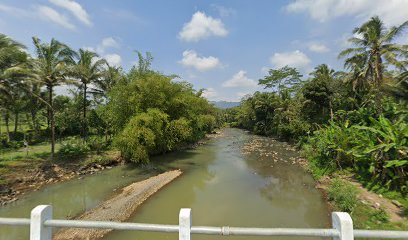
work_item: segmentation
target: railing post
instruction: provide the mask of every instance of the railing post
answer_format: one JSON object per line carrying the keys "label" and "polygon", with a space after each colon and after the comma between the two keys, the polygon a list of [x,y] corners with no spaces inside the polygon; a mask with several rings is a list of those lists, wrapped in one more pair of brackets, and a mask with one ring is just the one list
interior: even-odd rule
{"label": "railing post", "polygon": [[334,237],[333,240],[354,240],[353,225],[352,219],[348,213],[342,212],[333,212],[332,215],[332,222],[333,228],[338,230],[339,232],[339,237]]}
{"label": "railing post", "polygon": [[50,227],[45,227],[44,225],[44,221],[52,219],[52,206],[48,205],[40,205],[36,207],[31,211],[30,232],[30,240],[52,240],[52,228]]}
{"label": "railing post", "polygon": [[189,208],[183,208],[180,210],[179,217],[179,240],[190,240],[191,238],[191,228],[192,224],[191,209]]}

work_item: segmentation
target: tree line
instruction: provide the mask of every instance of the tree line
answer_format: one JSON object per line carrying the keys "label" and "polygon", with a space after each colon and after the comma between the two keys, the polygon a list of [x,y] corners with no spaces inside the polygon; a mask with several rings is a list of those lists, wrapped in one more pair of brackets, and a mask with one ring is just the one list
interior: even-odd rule
{"label": "tree line", "polygon": [[354,37],[348,40],[354,46],[341,52],[338,57],[344,60],[344,70],[336,71],[325,64],[318,65],[305,81],[297,69],[289,66],[278,69],[271,69],[265,77],[259,80],[259,84],[265,87],[266,91],[257,92],[242,99],[241,106],[224,112],[225,119],[232,125],[250,130],[258,134],[278,137],[285,140],[298,142],[310,162],[310,167],[317,176],[332,173],[340,169],[351,169],[358,176],[374,184],[397,190],[404,193],[408,192],[408,77],[407,67],[408,46],[394,41],[404,33],[408,25],[408,21],[399,26],[386,28],[380,18],[374,17],[353,30]]}
{"label": "tree line", "polygon": [[[0,132],[1,148],[21,147],[23,140],[32,144],[43,141],[50,141],[51,149],[51,159],[55,158],[55,149],[56,139],[68,136],[80,136],[81,140],[75,142],[88,148],[92,139],[94,147],[112,146],[120,150],[123,157],[127,160],[136,162],[148,160],[150,155],[167,152],[196,141],[220,124],[220,115],[217,109],[201,96],[202,91],[196,91],[191,84],[177,80],[175,75],[169,76],[150,69],[153,58],[149,52],[144,56],[138,51],[139,63],[128,71],[124,71],[121,67],[112,66],[104,59],[94,52],[84,49],[74,50],[67,45],[52,38],[50,42],[44,42],[35,37],[32,38],[35,51],[33,56],[29,54],[25,46],[5,35],[0,33],[0,110],[5,132]],[[56,86],[74,86],[69,97],[55,94]],[[23,117],[27,125],[25,130],[17,129]],[[61,152],[69,152],[75,144],[67,144]],[[9,128],[11,119],[14,119],[14,132]]]}

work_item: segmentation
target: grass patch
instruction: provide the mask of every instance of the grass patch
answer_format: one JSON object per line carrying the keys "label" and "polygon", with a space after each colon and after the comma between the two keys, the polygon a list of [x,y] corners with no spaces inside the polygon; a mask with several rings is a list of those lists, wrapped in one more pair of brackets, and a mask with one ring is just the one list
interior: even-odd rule
{"label": "grass patch", "polygon": [[380,209],[376,209],[363,203],[358,200],[358,189],[351,184],[338,178],[332,180],[328,187],[327,191],[329,199],[333,206],[335,211],[340,211],[347,212],[352,216],[354,228],[359,229],[367,229],[390,230],[408,230],[408,226],[403,223],[390,222],[389,217],[385,210],[381,208]]}
{"label": "grass patch", "polygon": [[[0,162],[7,163],[5,162],[24,160],[36,160],[43,159],[47,158],[50,154],[50,144],[48,143],[43,143],[41,144],[29,146],[28,150],[27,152],[25,148],[22,148],[14,150],[6,150],[0,151]],[[57,151],[60,148],[61,144],[57,143],[55,147]]]}
{"label": "grass patch", "polygon": [[329,200],[332,201],[336,209],[341,211],[346,212],[352,213],[354,210],[358,202],[358,198],[357,197],[358,191],[356,187],[339,179],[334,179],[330,184],[327,190],[328,194]]}
{"label": "grass patch", "polygon": [[351,215],[353,220],[354,228],[357,229],[365,229],[388,230],[408,230],[408,226],[406,224],[399,222],[390,222],[387,214],[384,209],[375,209],[362,203],[358,203],[354,211]]}

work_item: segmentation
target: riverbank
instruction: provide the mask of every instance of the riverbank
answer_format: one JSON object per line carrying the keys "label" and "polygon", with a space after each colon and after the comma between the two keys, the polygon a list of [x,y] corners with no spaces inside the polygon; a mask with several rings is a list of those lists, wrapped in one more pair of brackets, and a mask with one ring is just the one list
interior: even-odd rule
{"label": "riverbank", "polygon": [[[50,161],[47,155],[41,158],[35,159],[26,159],[23,157],[13,161],[9,161],[1,166],[0,171],[1,178],[0,185],[0,205],[5,205],[16,201],[24,195],[34,191],[37,191],[47,185],[58,183],[76,178],[81,178],[86,175],[93,174],[106,169],[110,169],[116,166],[126,164],[121,157],[119,151],[113,150],[109,150],[101,153],[91,152],[83,156],[71,158],[58,159],[54,161]],[[176,151],[180,151],[184,149],[192,149],[204,144],[211,139],[222,136],[224,130],[222,130],[208,134],[202,139],[196,142],[184,146]]]}
{"label": "riverbank", "polygon": [[[311,167],[308,160],[304,157],[298,157],[294,158],[290,158],[288,163],[302,166],[305,170],[310,172],[314,177],[316,182],[315,187],[321,191],[328,205],[329,211],[346,211],[351,213],[356,228],[367,229],[408,230],[408,211],[404,206],[407,200],[399,193],[382,189],[378,192],[370,191],[368,186],[360,179],[351,173],[344,171],[339,171],[330,176],[325,175],[321,176],[322,170]],[[244,154],[249,154],[255,150],[259,151],[263,143],[258,139],[254,140],[242,148]],[[272,152],[260,151],[260,158],[265,157],[270,158],[271,164],[282,160],[276,157],[276,152]],[[295,151],[296,147],[287,142],[285,149]],[[339,189],[334,189],[333,182],[338,178],[340,185]],[[335,196],[330,195],[330,191],[339,193]],[[347,207],[352,208],[352,211],[348,211]]]}
{"label": "riverbank", "polygon": [[364,229],[400,230],[408,230],[408,220],[406,210],[403,204],[404,198],[397,193],[388,191],[383,192],[383,194],[371,191],[365,187],[362,183],[355,179],[352,175],[339,173],[331,176],[324,176],[316,180],[318,184],[316,187],[322,190],[332,210],[337,211],[344,211],[349,212],[352,217],[355,228]]}
{"label": "riverbank", "polygon": [[[31,210],[37,205],[48,204],[53,206],[53,219],[71,219],[95,208],[106,200],[120,192],[123,187],[149,178],[160,173],[180,168],[184,172],[180,177],[157,192],[142,204],[126,222],[132,222],[166,224],[177,224],[180,208],[193,208],[194,225],[219,226],[267,227],[312,228],[325,228],[330,226],[329,212],[319,190],[315,188],[315,182],[311,175],[292,162],[298,155],[297,151],[288,150],[286,144],[263,137],[262,145],[260,149],[247,154],[242,153],[241,148],[258,137],[238,129],[226,129],[223,130],[223,136],[213,139],[198,147],[152,157],[150,163],[143,165],[128,164],[119,166],[90,175],[46,186],[37,191],[26,195],[19,200],[0,208],[0,216],[9,218],[28,217]],[[166,239],[176,234],[155,233],[135,231],[113,231],[103,238],[108,240],[145,239]],[[2,226],[0,230],[0,240],[23,240],[29,238],[29,228],[8,226]],[[277,161],[272,163],[269,156],[263,155],[268,152],[278,152],[275,156]]]}
{"label": "riverbank", "polygon": [[85,156],[68,159],[52,161],[48,159],[29,160],[21,159],[3,167],[3,169],[6,168],[2,176],[3,181],[0,186],[0,204],[3,205],[11,203],[17,200],[22,196],[30,192],[36,191],[47,185],[64,181],[76,178],[80,178],[85,175],[92,174],[124,163],[123,162],[118,151],[106,151],[99,154],[93,153],[89,153]]}
{"label": "riverbank", "polygon": [[[139,182],[134,183],[128,186],[123,188],[121,192],[101,204],[97,207],[75,218],[77,220],[88,220],[121,222],[127,220],[140,205],[152,195],[166,185],[182,174],[181,170],[172,170],[174,171],[169,171]],[[58,240],[89,239],[88,240],[101,238],[111,231],[113,229],[82,229],[70,228],[56,233],[53,239]]]}

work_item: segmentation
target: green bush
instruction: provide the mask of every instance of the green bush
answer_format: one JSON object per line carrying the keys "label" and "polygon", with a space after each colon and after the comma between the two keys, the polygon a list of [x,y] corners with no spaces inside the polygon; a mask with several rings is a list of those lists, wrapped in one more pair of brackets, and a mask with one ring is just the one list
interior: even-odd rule
{"label": "green bush", "polygon": [[183,118],[179,118],[181,119],[174,120],[170,122],[168,126],[166,131],[167,139],[167,146],[169,150],[172,150],[177,147],[184,143],[191,137],[192,133],[192,126],[191,128],[190,123],[187,119]]}
{"label": "green bush", "polygon": [[330,174],[338,169],[352,167],[354,163],[352,153],[351,155],[350,150],[353,146],[353,140],[355,132],[351,130],[347,122],[343,124],[341,123],[330,122],[330,124],[314,132],[312,136],[308,138],[307,143],[302,147],[306,156],[311,162],[311,164],[318,168],[323,169],[326,174]]}
{"label": "green bush", "polygon": [[168,150],[167,141],[166,130],[168,123],[168,115],[157,109],[148,109],[146,113],[142,113],[133,117],[122,132],[115,138],[114,144],[121,152],[123,157],[127,160],[134,162],[147,162],[150,154],[164,152]]}
{"label": "green bush", "polygon": [[87,139],[86,143],[89,149],[89,150],[94,151],[99,154],[100,153],[104,150],[106,150],[109,146],[110,142],[107,142],[99,137],[91,137]]}
{"label": "green bush", "polygon": [[83,155],[88,152],[90,151],[89,146],[81,139],[76,138],[72,138],[62,143],[60,148],[58,152],[58,154],[62,156],[63,157],[75,157]]}
{"label": "green bush", "polygon": [[333,201],[334,204],[336,208],[340,211],[349,212],[349,213],[353,212],[358,200],[357,197],[357,190],[354,186],[339,179],[333,179],[328,188],[328,194],[329,200]]}
{"label": "green bush", "polygon": [[[169,116],[158,109],[148,109],[146,113],[139,114],[133,117],[122,132],[114,139],[114,145],[121,151],[122,155],[126,160],[134,162],[147,162],[150,155],[164,153],[172,150],[185,143],[191,139],[193,132],[190,122],[185,118],[180,118],[175,120],[169,121]],[[201,127],[205,129],[210,127],[214,119],[206,116],[200,119],[202,123]]]}
{"label": "green bush", "polygon": [[357,143],[352,149],[353,156],[358,163],[357,165],[360,171],[366,171],[375,180],[381,183],[388,189],[397,189],[404,193],[408,193],[408,115],[402,113],[397,119],[393,121],[381,115],[378,119],[370,118],[370,126],[354,126],[353,131],[358,133],[359,139],[356,139]]}
{"label": "green bush", "polygon": [[83,165],[86,166],[92,165],[94,164],[98,164],[104,166],[110,165],[116,161],[111,157],[109,156],[100,156],[98,155],[93,158],[89,159],[86,161],[85,161]]}
{"label": "green bush", "polygon": [[216,126],[216,119],[214,116],[207,114],[205,115],[199,115],[197,118],[197,123],[198,129],[199,129],[204,132],[210,133]]}
{"label": "green bush", "polygon": [[7,148],[13,149],[17,149],[23,147],[24,147],[24,141],[10,141],[6,143]]}

